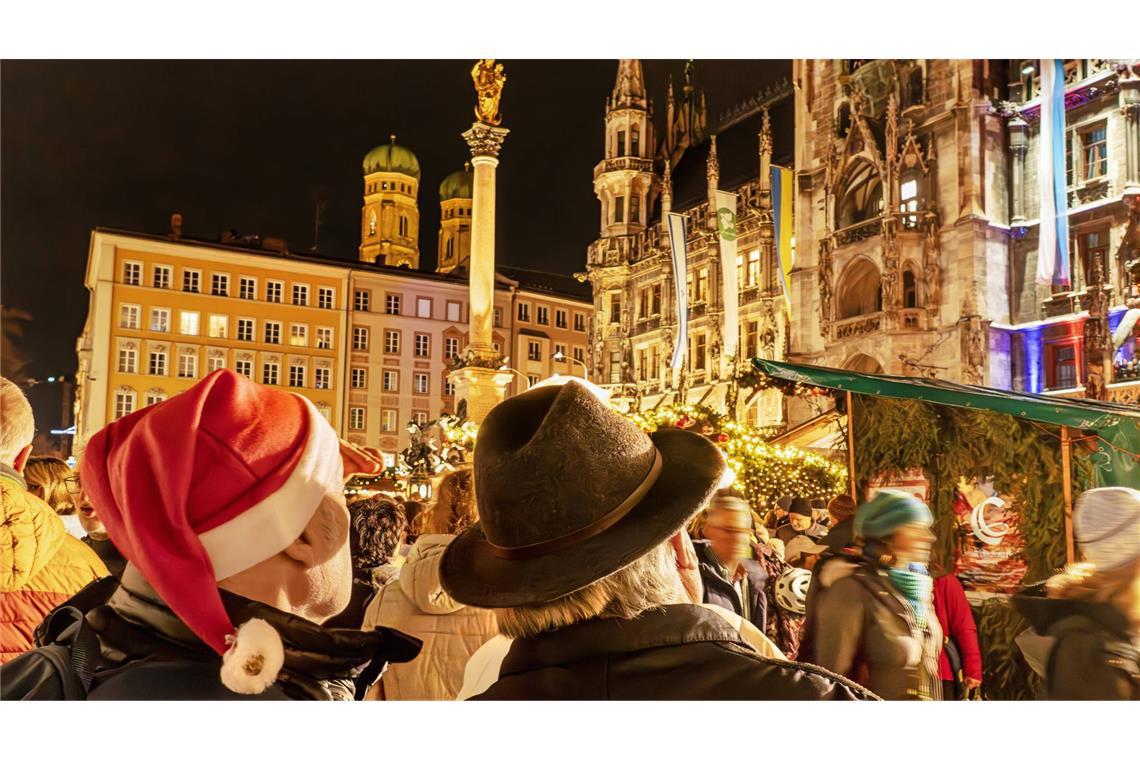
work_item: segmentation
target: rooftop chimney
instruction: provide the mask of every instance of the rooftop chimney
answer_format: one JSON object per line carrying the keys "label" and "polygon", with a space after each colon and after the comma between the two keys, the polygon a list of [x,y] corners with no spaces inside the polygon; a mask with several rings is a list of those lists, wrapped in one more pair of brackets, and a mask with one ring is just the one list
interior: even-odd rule
{"label": "rooftop chimney", "polygon": [[170,237],[174,239],[179,239],[182,235],[183,218],[181,213],[176,212],[171,215],[170,226]]}

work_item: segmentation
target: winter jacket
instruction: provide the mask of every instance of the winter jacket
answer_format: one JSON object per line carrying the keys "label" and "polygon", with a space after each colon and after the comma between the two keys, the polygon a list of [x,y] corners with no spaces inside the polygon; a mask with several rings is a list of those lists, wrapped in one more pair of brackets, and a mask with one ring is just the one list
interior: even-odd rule
{"label": "winter jacket", "polygon": [[33,647],[33,631],[49,612],[93,580],[107,575],[108,571],[98,556],[78,539],[68,534],[65,525],[50,506],[27,490],[23,478],[9,466],[0,465],[0,485],[2,500],[0,519],[0,663],[11,660]]}
{"label": "winter jacket", "polygon": [[817,543],[821,542],[828,533],[827,529],[818,523],[813,521],[806,531],[801,532],[792,527],[790,522],[777,529],[774,536],[786,545],[793,539],[799,536],[804,535],[810,538]]}
{"label": "winter jacket", "polygon": [[[708,541],[694,541],[694,546],[698,559],[703,588],[703,603],[716,604],[744,617],[745,612],[742,600],[734,585],[726,578],[727,572],[713,551]],[[763,565],[755,560],[741,560],[747,581],[748,611],[747,619],[762,632],[767,630],[768,610],[768,593],[769,579]]]}
{"label": "winter jacket", "polygon": [[1045,670],[1045,698],[1055,700],[1140,700],[1140,635],[1119,610],[1109,604],[1047,598],[1039,595],[1041,588],[1031,588],[1013,597],[1014,606],[1030,623],[1036,633],[1053,639],[1054,643],[1048,655]]}
{"label": "winter jacket", "polygon": [[[509,637],[498,634],[482,645],[470,658],[465,668],[463,686],[455,699],[465,700],[484,692],[498,679],[502,662],[509,651],[512,641]],[[713,604],[702,604],[701,606],[715,613],[724,619],[738,631],[743,641],[756,652],[761,655],[779,660],[789,660],[778,647],[766,636],[747,620],[724,608]]]}
{"label": "winter jacket", "polygon": [[[112,576],[102,580],[79,596],[102,601],[86,612],[86,622],[99,638],[99,655],[88,700],[351,700],[355,697],[354,680],[376,681],[386,661],[404,661],[417,655],[419,641],[383,628],[369,633],[348,629],[331,630],[262,603],[220,589],[223,605],[235,626],[255,616],[267,622],[280,634],[284,645],[284,663],[277,680],[259,695],[243,695],[229,691],[220,680],[221,657],[204,643],[164,604],[155,591],[129,563],[120,582]],[[37,696],[40,700],[59,696]]]}
{"label": "winter jacket", "polygon": [[729,699],[772,700],[876,699],[872,694],[848,680],[819,668],[761,656],[748,646],[734,627],[721,615],[698,605],[680,604],[648,610],[635,619],[598,618],[513,641],[499,671],[499,679],[474,700],[519,700],[528,699],[590,700]]}
{"label": "winter jacket", "polygon": [[385,675],[382,685],[385,699],[453,700],[462,685],[465,665],[472,654],[485,642],[498,633],[493,611],[466,606],[452,599],[443,589],[440,581],[439,566],[443,552],[454,536],[429,534],[418,537],[397,578],[380,588],[365,614],[363,630],[378,626],[388,626],[423,640],[423,651],[419,658],[409,663],[392,666]]}
{"label": "winter jacket", "polygon": [[804,627],[799,658],[852,678],[887,700],[921,699],[938,701],[942,696],[942,685],[937,664],[943,641],[941,629],[932,604],[926,615],[926,630],[920,629],[910,606],[896,590],[884,571],[863,558],[838,557],[825,565],[809,586],[807,617]]}
{"label": "winter jacket", "polygon": [[[963,672],[965,677],[982,681],[982,661],[976,626],[970,606],[961,583],[952,575],[948,574],[935,579],[933,589],[934,607],[944,636],[953,639],[961,655]],[[944,648],[940,655],[940,676],[943,681],[953,681],[954,677],[947,654]]]}

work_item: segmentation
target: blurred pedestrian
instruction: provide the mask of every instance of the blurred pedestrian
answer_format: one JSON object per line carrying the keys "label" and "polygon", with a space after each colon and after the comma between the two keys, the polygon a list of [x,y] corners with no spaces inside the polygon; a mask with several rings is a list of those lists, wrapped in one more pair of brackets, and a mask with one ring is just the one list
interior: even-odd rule
{"label": "blurred pedestrian", "polygon": [[767,630],[768,592],[769,579],[762,564],[753,559],[753,528],[751,511],[747,503],[737,495],[724,490],[714,496],[706,510],[702,534],[703,539],[693,542],[699,562],[704,591],[703,602],[718,605],[730,610],[750,621],[761,631]]}
{"label": "blurred pedestrian", "polygon": [[51,506],[30,491],[22,474],[29,460],[35,428],[32,408],[20,388],[6,378],[0,377],[0,494],[2,506],[0,513],[0,663],[12,660],[33,647],[33,632],[47,614],[89,583],[108,574],[105,566],[91,550],[69,533]]}
{"label": "blurred pedestrian", "polygon": [[[91,438],[81,459],[82,484],[112,539],[130,561],[109,601],[86,612],[72,648],[94,635],[98,644],[70,662],[92,699],[353,699],[355,678],[370,667],[377,678],[386,662],[408,660],[420,650],[417,641],[393,631],[325,630],[320,624],[346,607],[351,590],[348,514],[343,493],[345,474],[379,472],[379,456],[340,441],[323,415],[304,397],[255,383],[230,370],[217,370],[183,392],[111,423]],[[34,696],[51,699],[54,678],[35,687]],[[33,663],[22,658],[4,666],[13,670]],[[11,683],[0,670],[0,683]]]}
{"label": "blurred pedestrian", "polygon": [[494,682],[478,699],[776,699],[873,698],[867,692],[841,678],[754,653],[722,615],[689,602],[689,588],[700,588],[699,562],[683,527],[714,493],[725,469],[721,453],[707,438],[678,428],[662,428],[649,436],[599,399],[583,382],[533,389],[498,404],[482,422],[475,454],[475,489],[479,499],[480,521],[456,538],[444,553],[441,566],[443,588],[461,603],[494,609],[500,632],[513,640]]}
{"label": "blurred pedestrian", "polygon": [[828,528],[830,523],[829,513],[827,509],[827,501],[821,498],[813,498],[810,502],[813,520],[822,528]]}
{"label": "blurred pedestrian", "polygon": [[785,561],[794,568],[806,569],[810,574],[826,547],[822,544],[817,543],[805,535],[800,535],[793,538],[787,545],[785,549]]}
{"label": "blurred pedestrian", "polygon": [[857,505],[854,498],[847,494],[841,494],[834,497],[828,502],[827,509],[829,520],[829,527],[827,535],[822,539],[822,543],[828,548],[825,554],[830,555],[841,553],[854,543],[854,518],[857,511]]}
{"label": "blurred pedestrian", "polygon": [[1014,604],[1039,635],[1051,638],[1053,643],[1044,663],[1045,697],[1058,700],[1140,700],[1140,490],[1120,487],[1091,488],[1080,496],[1074,511],[1074,532],[1082,562],[1070,566],[1047,581],[1042,589],[1027,590],[1014,597]]}
{"label": "blurred pedestrian", "polygon": [[63,460],[56,457],[40,457],[34,456],[29,458],[23,474],[29,490],[52,508],[64,523],[69,534],[81,540],[85,534],[77,515],[76,498],[79,492],[79,477]]}
{"label": "blurred pedestrian", "polygon": [[418,537],[399,573],[378,590],[365,615],[363,627],[386,626],[420,638],[424,644],[421,655],[411,663],[392,665],[370,698],[393,700],[453,700],[463,683],[464,667],[473,653],[497,632],[494,615],[490,610],[470,607],[456,600],[443,589],[440,580],[440,559],[457,531],[465,530],[478,520],[470,470],[460,470],[447,475],[437,488],[437,501],[424,519],[425,532]]}
{"label": "blurred pedestrian", "polygon": [[934,536],[930,529],[934,520],[927,506],[913,496],[900,491],[883,490],[857,510],[854,529],[862,554],[830,562],[815,575],[810,587],[800,660],[809,661],[860,682],[885,699],[941,700],[943,694],[938,662],[943,643],[942,631],[932,604],[933,582],[927,570]]}
{"label": "blurred pedestrian", "polygon": [[772,535],[789,522],[788,513],[794,497],[791,493],[778,498],[776,502],[768,512],[766,516],[764,526]]}

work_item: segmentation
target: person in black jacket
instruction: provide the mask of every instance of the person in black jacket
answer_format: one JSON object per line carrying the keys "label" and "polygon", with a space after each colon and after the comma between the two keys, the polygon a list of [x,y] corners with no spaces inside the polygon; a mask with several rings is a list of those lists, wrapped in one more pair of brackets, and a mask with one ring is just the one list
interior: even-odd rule
{"label": "person in black jacket", "polygon": [[714,494],[726,468],[721,453],[708,439],[678,428],[661,429],[649,436],[606,404],[591,384],[569,379],[563,384],[533,389],[498,404],[482,422],[473,465],[480,520],[454,539],[441,558],[440,575],[444,590],[460,603],[493,609],[501,634],[513,640],[495,681],[478,699],[874,699],[868,691],[823,669],[761,656],[745,645],[736,629],[714,610],[690,603],[686,590],[700,583],[698,560],[683,526]]}
{"label": "person in black jacket", "polygon": [[1052,700],[1140,700],[1140,575],[1140,490],[1108,486],[1083,493],[1074,510],[1074,533],[1085,562],[1072,565],[1040,586],[1032,587],[1012,598],[1017,610],[1028,619],[1037,635],[1053,640],[1044,658],[1045,696]]}
{"label": "person in black jacket", "polygon": [[714,497],[706,511],[702,534],[705,540],[693,542],[700,565],[701,580],[704,588],[703,601],[724,607],[752,622],[760,631],[767,631],[768,593],[769,578],[762,564],[752,558],[752,515],[747,503],[737,496],[728,492],[723,492]]}

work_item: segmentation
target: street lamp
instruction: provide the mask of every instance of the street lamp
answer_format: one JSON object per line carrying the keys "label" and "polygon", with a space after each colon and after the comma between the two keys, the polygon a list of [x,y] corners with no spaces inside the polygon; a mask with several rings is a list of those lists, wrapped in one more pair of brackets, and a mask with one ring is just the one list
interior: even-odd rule
{"label": "street lamp", "polygon": [[562,351],[557,351],[553,356],[554,360],[559,361],[567,359],[583,367],[584,374],[583,375],[583,379],[588,379],[588,369],[583,362],[575,358],[566,356]]}
{"label": "street lamp", "polygon": [[519,376],[525,383],[523,390],[530,388],[530,378],[518,370],[511,367],[505,364],[504,364],[498,368],[501,371],[509,371]]}

